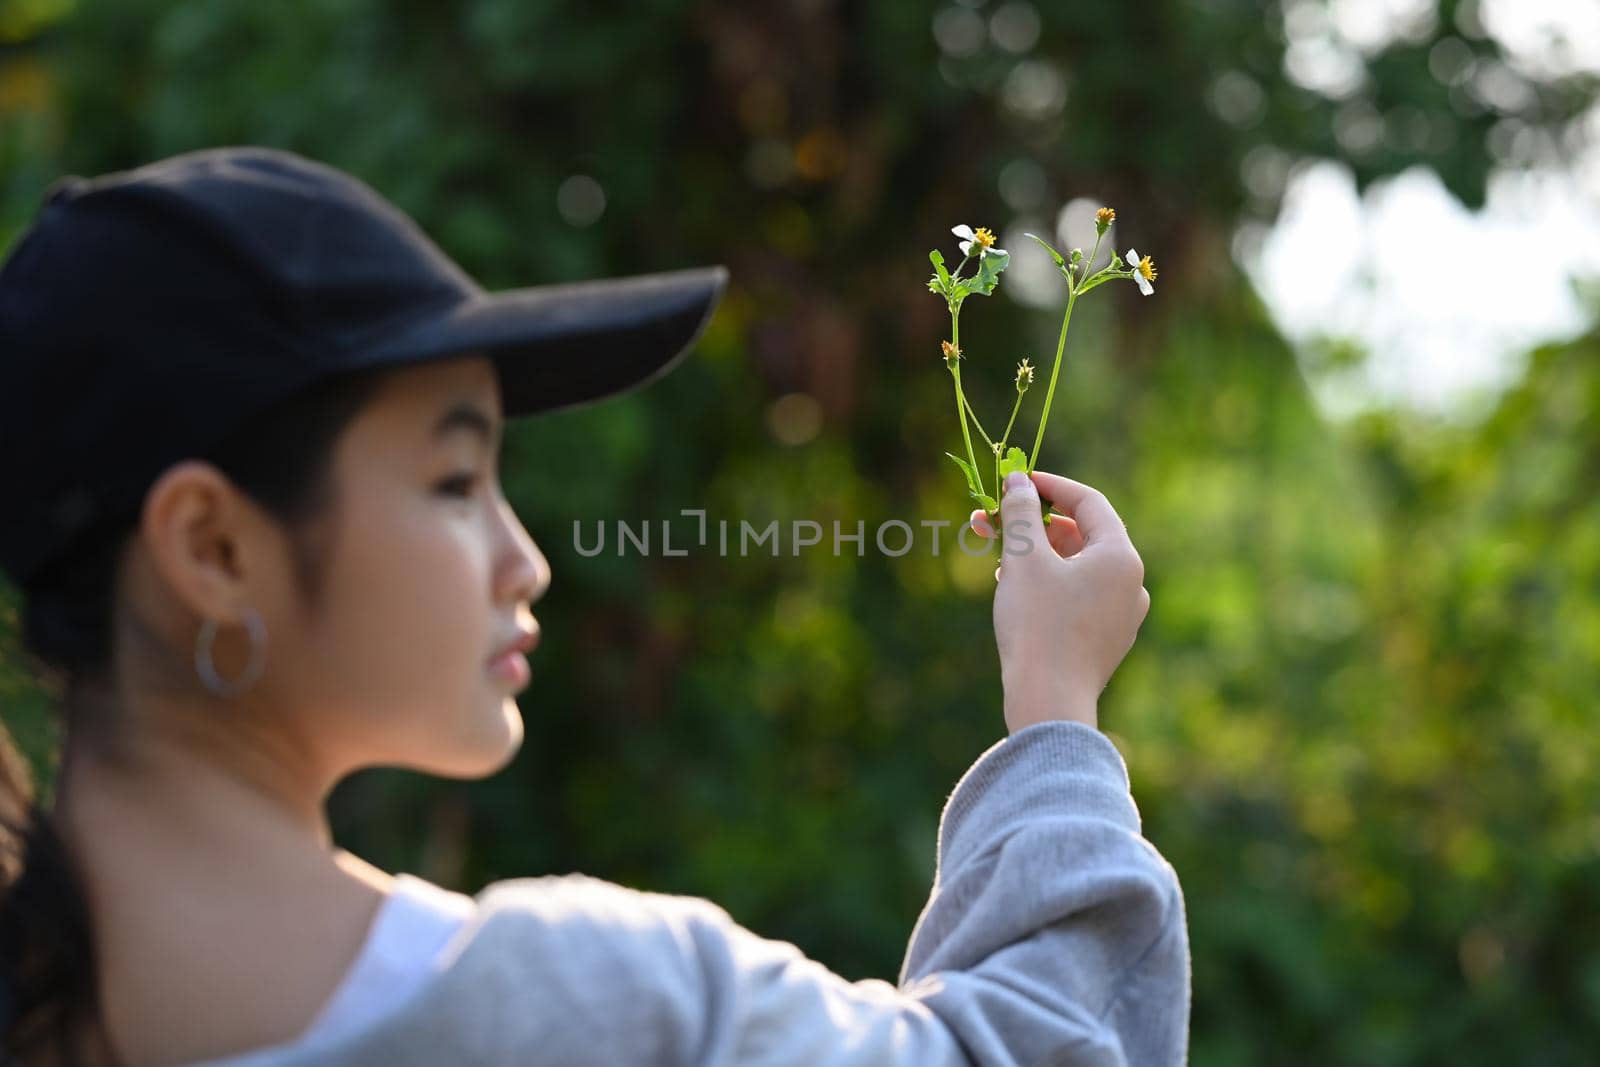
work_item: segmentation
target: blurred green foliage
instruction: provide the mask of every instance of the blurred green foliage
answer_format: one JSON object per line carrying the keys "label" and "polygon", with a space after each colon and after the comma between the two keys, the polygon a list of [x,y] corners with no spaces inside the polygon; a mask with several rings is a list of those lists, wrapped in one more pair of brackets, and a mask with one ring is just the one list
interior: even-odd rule
{"label": "blurred green foliage", "polygon": [[[724,261],[733,288],[691,361],[628,399],[513,427],[503,460],[508,493],[554,566],[521,754],[500,776],[470,784],[374,770],[347,781],[332,802],[340,842],[380,864],[473,890],[489,879],[574,869],[653,889],[708,895],[762,934],[789,939],[848,977],[892,976],[929,885],[939,803],[970,760],[1004,734],[989,608],[992,559],[877,552],[869,533],[886,519],[959,521],[941,306],[925,290],[926,254],[955,224],[1003,221],[996,180],[1018,160],[1037,168],[1039,211],[1081,195],[1111,203],[1162,268],[1159,296],[1143,303],[1130,286],[1079,311],[1040,464],[1100,486],[1121,510],[1146,561],[1152,614],[1104,698],[1101,721],[1128,755],[1148,833],[1184,878],[1193,940],[1195,1065],[1582,1063],[1600,1043],[1600,750],[1590,708],[1600,688],[1600,335],[1535,352],[1525,380],[1471,427],[1389,412],[1330,426],[1313,409],[1295,360],[1227,254],[1232,226],[1275,214],[1277,190],[1239,179],[1252,150],[1344,159],[1363,182],[1423,162],[1470,205],[1481,201],[1496,130],[1557,126],[1594,99],[1594,81],[1530,82],[1502,61],[1468,5],[1446,1],[1408,37],[1369,57],[1363,87],[1340,100],[1286,79],[1284,23],[1323,5],[1206,0],[1109,5],[750,4],[645,0],[625,5],[413,0],[0,0],[0,248],[13,242],[56,175],[101,173],[200,146],[251,142],[287,147],[349,169],[392,198],[490,289]],[[726,520],[867,523],[865,552],[673,556],[575,552],[573,522],[671,521],[680,546],[696,529],[685,508]],[[993,411],[1019,354],[1052,351],[1057,319],[1001,297],[969,322],[975,404]],[[45,699],[12,657],[0,660],[4,718],[49,781],[52,739]],[[1399,136],[1346,138],[1351,112],[1388,118]],[[1462,72],[1488,69],[1501,80],[1486,100]],[[0,602],[7,647],[16,617]]]}

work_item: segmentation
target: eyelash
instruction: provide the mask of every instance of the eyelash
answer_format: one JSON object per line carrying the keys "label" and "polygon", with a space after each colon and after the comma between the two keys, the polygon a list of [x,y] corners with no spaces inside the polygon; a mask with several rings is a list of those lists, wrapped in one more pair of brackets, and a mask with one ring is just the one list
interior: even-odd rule
{"label": "eyelash", "polygon": [[439,483],[437,488],[446,495],[465,499],[471,496],[473,491],[477,487],[477,474],[463,474],[448,479]]}

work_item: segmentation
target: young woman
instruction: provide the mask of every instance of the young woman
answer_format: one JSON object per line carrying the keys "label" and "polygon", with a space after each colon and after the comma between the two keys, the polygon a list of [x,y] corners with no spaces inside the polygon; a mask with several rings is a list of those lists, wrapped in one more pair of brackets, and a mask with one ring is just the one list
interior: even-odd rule
{"label": "young woman", "polygon": [[[522,741],[518,705],[550,568],[501,493],[496,453],[505,420],[602,399],[661,375],[697,338],[726,281],[721,268],[486,294],[389,203],[351,176],[284,151],[229,147],[185,154],[128,172],[59,182],[0,272],[0,566],[23,594],[24,649],[59,691],[66,738],[53,804],[34,798],[24,765],[8,748],[1,777],[0,1034],[9,1063],[305,1067],[338,1064],[1179,1064],[1185,1059],[1190,977],[1182,897],[1172,870],[1142,836],[1121,758],[1096,727],[1096,698],[1131,645],[1148,606],[1140,560],[1111,505],[1089,486],[1044,473],[1018,478],[1003,500],[1007,550],[993,604],[1009,735],[979,756],[949,798],[940,823],[936,877],[897,980],[845,981],[785,944],[742,929],[710,901],[645,892],[578,875],[508,879],[469,895],[377,869],[332,843],[323,803],[344,775],[380,764],[469,779],[502,769]],[[1045,528],[1036,486],[1064,513]]]}

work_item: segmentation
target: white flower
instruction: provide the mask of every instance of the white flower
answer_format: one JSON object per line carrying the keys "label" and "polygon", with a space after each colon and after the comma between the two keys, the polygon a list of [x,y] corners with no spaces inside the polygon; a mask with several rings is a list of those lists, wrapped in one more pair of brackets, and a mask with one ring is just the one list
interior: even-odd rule
{"label": "white flower", "polygon": [[1154,291],[1152,283],[1157,276],[1157,272],[1152,261],[1148,256],[1141,258],[1135,249],[1130,248],[1127,252],[1125,257],[1142,294],[1146,296],[1151,295]]}
{"label": "white flower", "polygon": [[976,231],[967,225],[963,224],[953,228],[952,233],[963,239],[959,245],[964,257],[970,257],[974,246],[978,246],[980,259],[985,255],[997,253],[1006,254],[1004,249],[994,247],[995,235],[986,228],[980,227]]}

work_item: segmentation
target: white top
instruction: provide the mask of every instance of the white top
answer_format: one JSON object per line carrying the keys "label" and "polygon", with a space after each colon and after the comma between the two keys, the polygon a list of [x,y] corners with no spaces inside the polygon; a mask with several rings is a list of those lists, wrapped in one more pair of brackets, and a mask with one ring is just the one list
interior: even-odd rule
{"label": "white top", "polygon": [[477,907],[472,896],[448,890],[410,874],[400,873],[395,875],[392,891],[379,908],[358,955],[315,1019],[293,1041],[207,1061],[194,1067],[270,1067],[285,1056],[317,1051],[398,1013],[431,976],[449,964],[441,951]]}

